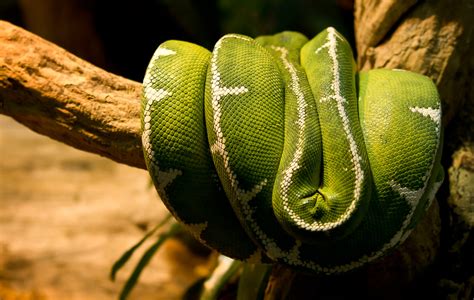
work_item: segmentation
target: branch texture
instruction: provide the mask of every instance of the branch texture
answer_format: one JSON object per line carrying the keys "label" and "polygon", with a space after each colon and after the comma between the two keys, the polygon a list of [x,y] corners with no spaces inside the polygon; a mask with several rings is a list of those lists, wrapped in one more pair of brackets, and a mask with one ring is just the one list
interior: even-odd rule
{"label": "branch texture", "polygon": [[0,21],[0,113],[7,115],[35,131],[79,149],[98,154],[128,165],[140,168],[145,168],[141,147],[139,115],[141,84],[107,72],[75,56],[61,48],[41,38],[7,22]]}

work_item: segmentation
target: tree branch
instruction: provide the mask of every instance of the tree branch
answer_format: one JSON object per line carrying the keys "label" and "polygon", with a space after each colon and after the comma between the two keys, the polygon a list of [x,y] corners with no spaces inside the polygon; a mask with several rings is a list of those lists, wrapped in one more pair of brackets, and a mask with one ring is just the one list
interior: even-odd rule
{"label": "tree branch", "polygon": [[145,168],[141,147],[139,114],[140,104],[141,84],[107,72],[73,55],[61,48],[31,33],[4,21],[0,21],[0,113],[10,116],[36,132],[45,135],[79,149],[105,156],[115,161],[139,168]]}

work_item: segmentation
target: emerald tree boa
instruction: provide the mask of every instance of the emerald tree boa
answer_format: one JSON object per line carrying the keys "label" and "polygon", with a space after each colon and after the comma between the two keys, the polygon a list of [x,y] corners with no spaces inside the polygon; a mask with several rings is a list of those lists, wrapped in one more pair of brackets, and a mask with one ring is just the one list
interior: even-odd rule
{"label": "emerald tree boa", "polygon": [[310,40],[300,33],[288,32],[253,39],[242,35],[228,34],[221,38],[211,52],[197,45],[180,41],[168,41],[160,45],[150,61],[143,83],[142,118],[142,141],[147,167],[159,195],[174,217],[203,243],[232,258],[252,262],[278,262],[302,269],[327,274],[350,271],[382,256],[405,240],[429,206],[444,176],[440,162],[442,133],[440,100],[435,86],[429,78],[408,71],[383,69],[357,72],[350,45],[334,28],[328,28]]}

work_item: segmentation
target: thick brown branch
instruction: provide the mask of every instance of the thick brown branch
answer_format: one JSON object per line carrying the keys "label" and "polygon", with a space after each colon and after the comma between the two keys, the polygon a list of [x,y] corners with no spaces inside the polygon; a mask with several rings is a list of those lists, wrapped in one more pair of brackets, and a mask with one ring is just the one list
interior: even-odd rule
{"label": "thick brown branch", "polygon": [[61,48],[7,22],[0,21],[0,113],[10,116],[31,129],[82,150],[99,154],[121,163],[141,168],[145,168],[141,147],[139,117],[141,84],[107,72],[73,55]]}

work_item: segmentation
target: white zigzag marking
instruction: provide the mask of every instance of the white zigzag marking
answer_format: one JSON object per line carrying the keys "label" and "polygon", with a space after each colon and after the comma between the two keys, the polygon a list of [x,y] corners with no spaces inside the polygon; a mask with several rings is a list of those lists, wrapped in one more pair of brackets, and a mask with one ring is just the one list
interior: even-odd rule
{"label": "white zigzag marking", "polygon": [[[337,266],[335,270],[341,269],[347,271],[361,266],[366,263],[374,260],[382,256],[389,249],[393,248],[395,245],[403,243],[408,237],[413,229],[406,229],[410,223],[412,218],[421,198],[424,194],[428,185],[435,161],[435,155],[433,155],[431,164],[427,172],[423,177],[424,183],[420,189],[414,190],[402,186],[393,180],[389,182],[390,187],[401,195],[406,201],[409,207],[409,212],[405,218],[399,230],[393,235],[391,239],[380,248],[381,249],[348,264]],[[424,209],[427,209],[434,197],[436,191],[442,183],[440,182],[436,182],[428,193],[428,206]]]}
{"label": "white zigzag marking", "polygon": [[440,187],[443,182],[444,181],[437,181],[439,182],[434,182],[432,187],[427,193],[427,202],[425,207],[425,211],[427,211],[431,205],[435,197],[436,193]]}
{"label": "white zigzag marking", "polygon": [[[312,230],[327,230],[337,226],[349,218],[355,208],[355,203],[360,197],[360,192],[364,174],[359,163],[361,158],[358,154],[358,150],[353,137],[350,131],[347,114],[343,104],[346,100],[340,95],[340,81],[338,72],[339,66],[337,59],[336,48],[336,38],[343,39],[338,36],[333,28],[328,28],[329,33],[327,42],[316,50],[315,53],[319,53],[323,48],[329,48],[329,53],[333,62],[333,76],[332,88],[335,94],[330,98],[336,100],[339,113],[343,121],[343,126],[350,144],[353,164],[356,172],[356,185],[354,193],[355,200],[353,201],[340,220],[332,223],[320,224],[315,223],[311,224],[307,224],[296,215],[285,203],[284,207],[297,222]],[[264,244],[268,254],[271,258],[276,259],[280,258],[290,265],[307,267],[319,272],[330,273],[348,271],[364,264],[367,258],[363,257],[360,261],[352,262],[348,264],[330,268],[324,267],[311,261],[303,261],[300,257],[299,249],[302,245],[301,241],[296,240],[293,248],[288,251],[284,251],[276,245],[275,241],[269,238],[258,227],[255,231]],[[298,120],[296,123],[299,127],[299,133],[297,145],[294,155],[289,167],[285,171],[284,179],[281,188],[286,191],[291,182],[293,174],[299,167],[298,162],[301,159],[302,151],[300,143],[300,137],[302,138],[305,127],[304,122],[306,115],[304,99],[295,69],[286,58],[287,53],[286,49],[278,47],[273,47],[282,53],[281,57],[286,68],[290,73],[292,81],[290,86],[297,97],[298,105]],[[320,101],[330,100],[329,98]]]}
{"label": "white zigzag marking", "polygon": [[[256,231],[258,236],[263,242],[269,256],[275,259],[281,258],[290,265],[301,266],[325,273],[335,273],[346,272],[361,266],[380,257],[389,249],[393,247],[398,243],[402,243],[409,235],[411,231],[407,229],[413,215],[420,199],[423,195],[427,186],[430,174],[434,164],[434,156],[433,162],[425,177],[424,186],[416,191],[402,186],[394,181],[389,183],[393,190],[397,191],[408,203],[410,210],[402,224],[400,230],[380,249],[349,263],[332,267],[324,267],[311,261],[302,261],[300,257],[299,250],[301,242],[296,239],[294,247],[290,250],[285,252],[279,248],[273,240],[268,238],[258,227]],[[332,85],[335,95],[320,100],[325,101],[333,99],[337,101],[338,106],[338,110],[343,120],[344,128],[351,146],[352,161],[356,172],[356,189],[359,185],[359,192],[354,191],[354,195],[357,200],[360,195],[360,187],[363,180],[363,172],[360,166],[360,159],[355,142],[349,130],[347,115],[342,104],[346,101],[340,94],[339,83],[338,65],[336,51],[336,38],[338,37],[333,28],[328,28],[328,42],[314,51],[317,53],[325,48],[329,48],[329,54],[333,61],[334,80]],[[290,164],[289,171],[292,167],[298,169],[297,165]],[[295,150],[294,161],[298,155]],[[430,198],[434,197],[434,191],[429,192],[433,194]],[[425,112],[428,116],[432,115]],[[435,184],[439,186],[440,182]],[[440,120],[440,116],[436,119]],[[359,169],[359,174],[356,169]]]}
{"label": "white zigzag marking", "polygon": [[176,53],[176,51],[169,49],[168,49],[164,47],[158,47],[153,56],[152,59],[157,59],[159,57],[164,56],[175,55]]}
{"label": "white zigzag marking", "polygon": [[[337,266],[333,270],[342,270],[347,271],[361,266],[366,263],[374,260],[382,256],[389,249],[393,248],[395,245],[403,243],[411,233],[412,229],[407,229],[410,223],[414,213],[418,205],[419,201],[425,192],[429,179],[429,175],[432,171],[433,163],[427,173],[423,178],[425,178],[423,186],[420,189],[414,190],[402,186],[393,180],[389,182],[390,187],[401,195],[406,201],[409,207],[409,211],[404,220],[399,230],[393,235],[391,239],[380,248],[380,250],[374,252],[348,264]],[[439,187],[441,183],[437,183]],[[429,192],[433,194],[434,198],[434,192]]]}
{"label": "white zigzag marking", "polygon": [[350,148],[350,152],[352,157],[351,160],[355,174],[355,184],[353,197],[354,199],[341,217],[337,221],[330,223],[325,223],[322,230],[328,230],[336,227],[343,223],[351,216],[355,209],[356,204],[359,200],[364,179],[364,171],[363,171],[360,163],[361,159],[358,148],[350,128],[349,119],[344,105],[347,101],[341,94],[340,88],[339,65],[336,49],[337,47],[337,43],[336,39],[338,36],[334,28],[331,27],[327,29],[328,31],[328,41],[314,52],[317,54],[324,48],[328,48],[328,52],[333,64],[332,70],[333,76],[333,80],[331,85],[334,95],[322,98],[321,102],[332,100],[336,101],[338,112],[342,120],[343,126]]}
{"label": "white zigzag marking", "polygon": [[416,106],[414,107],[409,107],[410,111],[412,112],[421,114],[422,116],[430,118],[436,125],[435,128],[438,133],[441,121],[441,109],[439,108],[425,107],[420,107]]}
{"label": "white zigzag marking", "polygon": [[165,188],[169,185],[175,180],[177,176],[182,175],[182,171],[177,169],[170,169],[167,171],[162,171],[158,169],[156,173],[156,177],[158,182],[158,188],[164,191]]}
{"label": "white zigzag marking", "polygon": [[[159,166],[156,160],[152,160],[149,168],[153,174],[153,176],[156,180],[158,184],[156,188],[158,191],[161,198],[167,203],[170,202],[166,192],[166,187],[170,185],[178,176],[182,175],[182,171],[177,169],[169,169],[168,171],[164,171],[160,170]],[[177,217],[176,211],[170,206],[170,211]],[[182,221],[179,219],[178,217],[178,221]]]}
{"label": "white zigzag marking", "polygon": [[282,47],[271,46],[271,48],[281,53],[280,57],[285,67],[288,71],[290,73],[291,79],[290,87],[297,99],[297,119],[296,124],[298,127],[298,137],[294,154],[289,166],[283,171],[284,176],[280,186],[280,190],[283,198],[283,208],[295,223],[299,226],[308,230],[313,231],[324,230],[324,224],[320,222],[307,223],[302,219],[289,206],[288,191],[292,182],[294,173],[300,169],[300,162],[303,153],[304,135],[306,128],[305,120],[307,116],[306,108],[307,107],[299,80],[299,78],[294,65],[289,62],[287,58],[288,54],[288,50],[286,48]]}
{"label": "white zigzag marking", "polygon": [[424,192],[424,187],[420,189],[416,190],[412,190],[406,187],[403,187],[398,183],[393,180],[389,183],[393,190],[397,192],[403,197],[404,197],[411,209],[414,209],[417,205],[419,200],[423,194]]}
{"label": "white zigzag marking", "polygon": [[154,68],[154,61],[163,56],[175,55],[176,51],[160,46],[155,51],[155,52],[151,58],[148,66],[147,71],[145,74],[145,78],[143,80],[143,86],[146,88],[151,87],[154,77],[152,73],[153,73],[151,69]]}
{"label": "white zigzag marking", "polygon": [[[155,159],[151,163],[154,176],[158,184],[156,187],[158,191],[160,196],[165,203],[169,203],[169,198],[166,192],[166,188],[179,176],[180,176],[184,173],[180,170],[176,169],[170,169],[166,171],[160,170],[158,163]],[[172,205],[167,205],[170,211],[177,221],[183,225],[188,231],[192,233],[194,237],[204,244],[205,244],[201,237],[202,232],[206,229],[208,225],[208,221],[201,223],[187,223],[179,216],[178,212],[174,209]]]}
{"label": "white zigzag marking", "polygon": [[145,86],[145,98],[147,101],[144,110],[144,115],[143,119],[144,125],[142,136],[142,143],[143,147],[146,151],[147,157],[150,161],[156,163],[154,156],[154,152],[152,148],[151,141],[151,133],[152,135],[151,126],[151,113],[153,110],[153,104],[160,101],[167,96],[171,96],[173,94],[163,89],[157,90],[151,87],[151,83]]}
{"label": "white zigzag marking", "polygon": [[346,272],[361,266],[382,256],[388,249],[393,248],[396,244],[401,243],[409,236],[411,230],[406,230],[410,222],[419,200],[423,194],[426,187],[426,181],[424,186],[417,190],[412,190],[408,188],[400,186],[397,182],[392,181],[389,183],[393,190],[397,191],[407,202],[410,208],[409,212],[404,220],[400,229],[390,240],[390,241],[383,245],[380,250],[374,252],[369,255],[366,255],[356,260],[346,264],[335,266],[330,268],[321,266],[311,261],[298,262],[297,260],[295,265],[302,265],[320,272],[329,273],[333,273]]}
{"label": "white zigzag marking", "polygon": [[[211,59],[211,72],[212,76],[211,83],[212,103],[213,111],[213,128],[216,135],[216,141],[211,147],[211,152],[219,155],[222,157],[227,174],[231,180],[232,187],[236,186],[235,183],[235,177],[229,166],[229,162],[228,153],[225,147],[225,138],[224,138],[221,126],[221,121],[222,111],[220,102],[223,96],[230,95],[236,95],[248,92],[247,88],[243,86],[237,87],[221,87],[222,82],[221,81],[220,74],[217,67],[217,57],[224,37],[216,43],[213,55]],[[234,37],[241,38],[240,36],[236,36]],[[233,36],[231,34],[227,37]]]}
{"label": "white zigzag marking", "polygon": [[213,128],[216,135],[216,141],[211,147],[212,153],[219,155],[223,161],[227,176],[233,189],[236,193],[239,199],[243,199],[247,202],[255,196],[262,189],[264,184],[261,183],[255,187],[252,191],[245,191],[239,188],[236,176],[231,169],[229,162],[229,155],[226,149],[225,140],[222,129],[221,122],[222,111],[221,102],[223,96],[230,95],[237,95],[247,93],[248,89],[244,86],[232,87],[228,87],[222,86],[221,76],[218,70],[217,61],[218,54],[223,41],[228,38],[236,38],[245,40],[249,40],[249,39],[236,35],[227,35],[220,39],[216,44],[211,60],[211,72],[212,76],[211,81],[212,109],[213,107]]}
{"label": "white zigzag marking", "polygon": [[[144,90],[144,97],[147,101],[145,105],[143,121],[144,125],[142,136],[142,145],[145,150],[147,157],[151,164],[151,169],[158,183],[157,190],[164,201],[169,202],[165,189],[177,178],[175,177],[182,175],[182,171],[177,169],[170,169],[167,171],[160,170],[158,162],[154,157],[154,151],[151,142],[151,126],[151,113],[154,109],[153,104],[157,103],[168,96],[172,96],[172,92],[167,91],[163,89],[157,89],[152,85],[155,78],[155,72],[151,69],[154,68],[154,61],[164,56],[176,55],[176,51],[160,46],[155,52],[151,60],[143,82]],[[186,227],[201,241],[200,235],[207,227],[208,222],[192,224],[188,224],[181,219],[179,217],[176,211],[170,206],[169,209],[178,221]]]}
{"label": "white zigzag marking", "polygon": [[411,230],[404,233],[410,222],[417,206],[419,202],[425,191],[427,182],[425,182],[424,186],[417,190],[412,190],[406,187],[403,187],[398,183],[393,180],[389,183],[393,190],[399,193],[406,201],[409,206],[409,212],[405,218],[400,229],[392,238],[382,249],[383,251],[392,247],[399,243],[403,242],[408,236]]}
{"label": "white zigzag marking", "polygon": [[[419,201],[426,190],[435,162],[437,151],[434,151],[431,164],[426,174],[423,178],[425,183],[421,189],[413,191],[402,187],[397,183],[391,182],[390,184],[392,188],[403,196],[414,210],[407,217],[403,223],[401,228],[395,235],[389,243],[390,244],[399,242],[402,243],[408,237],[412,230],[408,230],[402,235],[408,225],[408,224]],[[413,106],[415,107],[409,107],[410,112],[418,113],[425,117],[427,117],[435,123],[435,128],[438,138],[436,146],[436,150],[439,147],[440,139],[439,140],[441,121],[441,107],[436,108],[428,107],[423,107]],[[427,200],[425,210],[427,210],[431,204],[438,189],[442,182],[434,182],[427,195]]]}
{"label": "white zigzag marking", "polygon": [[[147,85],[144,90],[144,95],[147,100],[146,106],[151,109],[151,105],[155,102],[158,102],[167,96],[171,96],[173,94],[163,89],[156,89],[151,85]],[[149,111],[150,110],[147,111],[145,108],[145,113]]]}
{"label": "white zigzag marking", "polygon": [[[420,199],[423,195],[429,181],[429,174],[431,174],[435,161],[435,151],[431,165],[424,178],[424,183],[423,187],[417,190],[412,190],[402,186],[394,181],[389,182],[392,189],[400,194],[406,200],[410,210],[403,222],[400,229],[395,233],[393,237],[378,250],[349,263],[329,268],[322,267],[312,262],[303,262],[305,266],[321,272],[322,271],[328,273],[345,272],[361,266],[382,256],[388,249],[393,248],[396,244],[401,243],[408,237],[411,232],[411,229],[407,229],[413,215]],[[441,121],[441,113],[440,108],[436,109],[415,107],[409,108],[413,112],[419,113],[426,117],[428,117],[436,123],[436,130],[439,136],[439,129]],[[436,187],[439,187],[440,183],[436,183],[432,190],[430,191],[429,200],[430,202],[434,197]],[[332,44],[328,42],[316,50],[317,53],[324,48],[329,47]],[[336,93],[336,97],[332,98],[338,101],[338,109],[339,107],[339,103],[343,101]],[[335,62],[336,53],[330,51],[329,54]],[[323,99],[321,101],[329,100],[329,98]],[[331,27],[328,31],[334,31]],[[405,71],[403,70],[395,70],[398,71]]]}
{"label": "white zigzag marking", "polygon": [[[435,123],[435,129],[438,139],[436,147],[437,148],[439,147],[440,139],[439,140],[440,135],[441,119],[441,106],[437,108],[429,107],[421,107],[416,106],[412,107],[408,107],[411,112],[418,113],[425,117],[427,117]],[[435,182],[431,188],[428,192],[427,198],[427,202],[425,208],[426,211],[430,207],[433,200],[437,191],[441,185],[442,181],[440,182]],[[430,168],[430,170],[424,178],[429,178],[429,174],[430,174],[434,166],[435,162],[435,157],[437,153],[436,150],[433,155],[433,159]]]}
{"label": "white zigzag marking", "polygon": [[[249,213],[246,218],[250,223],[252,229],[257,235],[265,247],[267,255],[274,259],[282,259],[289,264],[297,266],[304,266],[318,271],[327,273],[347,271],[358,266],[357,262],[341,266],[338,266],[333,269],[323,267],[311,261],[305,261],[301,260],[299,250],[302,244],[300,240],[295,240],[294,247],[288,251],[282,250],[273,239],[269,238],[261,229],[251,217],[253,210],[249,207]],[[360,165],[360,158],[356,145],[349,128],[347,115],[342,104],[345,100],[340,94],[338,67],[336,52],[336,42],[337,34],[333,28],[329,28],[328,42],[318,49],[316,53],[325,47],[329,47],[329,53],[333,60],[334,65],[333,68],[334,79],[332,85],[335,94],[333,98],[337,101],[339,112],[343,121],[346,133],[351,145],[351,152],[353,156],[354,169],[356,170],[356,188],[354,192],[357,201],[360,195],[361,184],[363,180],[363,172]],[[306,114],[305,107],[304,98],[299,85],[299,81],[294,66],[290,64],[286,58],[287,52],[285,48],[275,47],[274,49],[282,53],[282,59],[285,66],[289,71],[292,78],[291,87],[296,95],[298,103],[298,120],[296,123],[299,127],[299,133],[302,137],[305,127],[304,122]],[[302,145],[298,144],[293,159],[285,173],[284,182],[282,185],[285,185],[284,190],[290,184],[293,173],[299,168],[298,163],[302,154]],[[323,225],[330,225],[321,230],[327,230],[337,226],[349,218],[355,208],[355,200],[351,205],[339,221]],[[289,206],[283,207],[289,211]],[[298,218],[295,213],[292,218]],[[315,227],[320,225],[309,224]]]}
{"label": "white zigzag marking", "polygon": [[317,54],[322,50],[331,46],[331,41],[327,41],[326,43],[321,46],[317,49],[316,48],[315,54]]}
{"label": "white zigzag marking", "polygon": [[262,180],[249,191],[244,190],[239,187],[239,183],[236,176],[232,170],[229,161],[229,155],[226,149],[225,140],[222,130],[221,120],[222,112],[221,104],[222,96],[229,95],[238,95],[248,92],[247,88],[243,86],[237,87],[223,87],[217,64],[217,59],[223,40],[230,38],[235,38],[250,41],[252,40],[238,35],[226,35],[216,43],[211,60],[211,87],[213,118],[213,129],[217,139],[211,147],[211,153],[218,155],[222,158],[227,177],[241,207],[241,213],[251,229],[262,243],[269,256],[276,258],[281,257],[283,254],[280,248],[276,245],[275,241],[267,236],[260,227],[252,215],[256,210],[248,204],[263,188],[267,183],[267,179]]}
{"label": "white zigzag marking", "polygon": [[[310,230],[326,230],[331,228],[324,228],[324,224],[319,224],[315,222],[312,224],[308,224],[289,208],[287,192],[291,183],[293,175],[300,167],[299,162],[302,156],[303,138],[305,129],[306,105],[297,74],[295,68],[287,59],[288,52],[286,48],[272,46],[273,49],[281,53],[281,58],[285,67],[289,71],[291,78],[290,87],[297,98],[297,110],[298,118],[296,124],[298,127],[298,137],[297,146],[292,161],[286,170],[284,170],[284,178],[280,187],[282,191],[283,202],[283,206],[295,222],[301,226]],[[345,266],[339,266],[333,270],[321,266],[311,261],[301,261],[299,249],[302,245],[301,241],[296,240],[293,248],[288,251],[284,251],[258,227],[253,228],[264,245],[269,256],[274,259],[280,258],[290,265],[299,266],[304,266],[322,272],[330,273],[331,271],[335,272],[339,272],[346,269],[348,270],[357,267],[352,264]],[[336,64],[333,68],[334,80],[332,85],[336,98],[340,102],[345,101],[340,95],[339,84],[339,80],[337,59],[335,50],[336,44],[336,34],[333,28],[329,28],[328,42],[316,50],[317,53],[324,48],[329,47],[331,56],[336,60]],[[339,109],[342,118],[347,117],[344,110]],[[343,218],[348,218],[354,209],[349,208],[349,212]],[[342,219],[341,224],[346,219]],[[357,155],[357,148],[355,148],[356,152]]]}
{"label": "white zigzag marking", "polygon": [[161,46],[156,49],[150,61],[145,77],[143,81],[143,85],[145,88],[151,86],[154,75],[153,77],[152,73],[153,73],[151,69],[154,68],[154,63],[159,57],[166,56],[174,55],[177,53],[173,50],[171,50]]}
{"label": "white zigzag marking", "polygon": [[153,55],[150,61],[149,66],[146,73],[143,81],[144,91],[144,95],[147,100],[147,105],[151,104],[150,100],[153,102],[156,97],[156,101],[158,101],[163,97],[162,93],[169,93],[169,97],[172,94],[162,89],[157,90],[153,86],[153,82],[155,78],[155,72],[153,72],[154,64],[155,60],[159,59],[159,57],[166,56],[175,55],[176,53],[175,51],[160,46],[156,50]]}
{"label": "white zigzag marking", "polygon": [[[165,203],[169,203],[169,198],[166,192],[166,188],[179,176],[180,176],[184,173],[180,170],[176,169],[170,169],[166,171],[161,171],[157,161],[154,159],[150,161],[149,169],[153,174],[153,176],[158,184],[156,187],[160,197]],[[208,226],[208,222],[198,223],[187,223],[179,217],[179,215],[172,205],[167,205],[169,210],[176,220],[187,228],[199,241],[204,242],[200,237],[202,233]]]}

